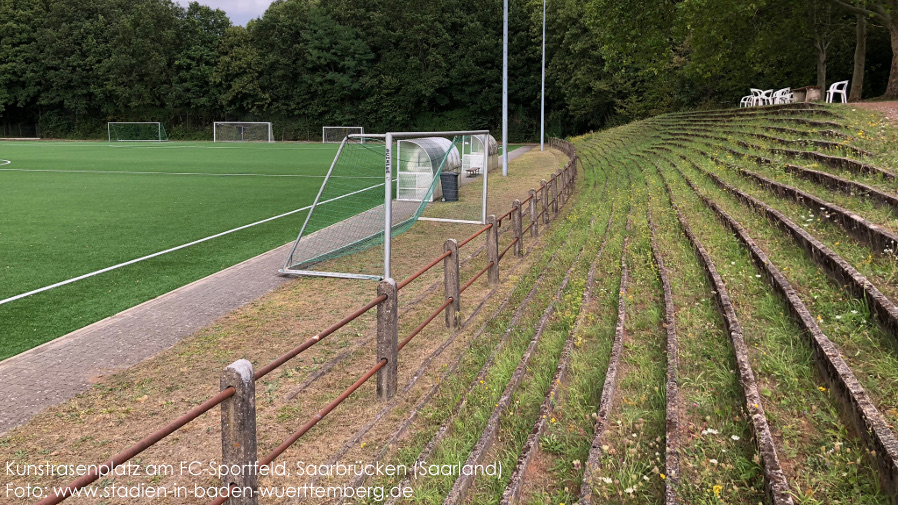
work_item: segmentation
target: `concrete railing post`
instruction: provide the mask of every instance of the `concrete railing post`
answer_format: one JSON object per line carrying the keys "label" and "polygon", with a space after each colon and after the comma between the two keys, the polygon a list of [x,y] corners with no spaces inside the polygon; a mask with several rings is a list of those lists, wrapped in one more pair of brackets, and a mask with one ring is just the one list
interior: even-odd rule
{"label": "concrete railing post", "polygon": [[486,233],[486,244],[487,262],[493,262],[487,273],[488,277],[488,285],[493,286],[497,284],[499,280],[499,261],[498,238],[498,230],[497,221],[495,215],[489,215],[486,223],[492,225]]}
{"label": "concrete railing post", "polygon": [[553,213],[558,214],[558,196],[559,198],[558,191],[558,174],[556,173],[551,182],[551,189],[552,209]]}
{"label": "concrete railing post", "polygon": [[539,221],[538,212],[537,195],[536,190],[530,188],[529,193],[530,198],[529,205],[529,209],[531,221],[532,225],[530,229],[531,237],[537,237],[538,233]]}
{"label": "concrete railing post", "polygon": [[393,279],[388,278],[381,281],[378,285],[377,292],[378,296],[387,295],[386,299],[377,305],[377,362],[387,359],[387,364],[377,372],[377,397],[381,400],[391,399],[397,391],[398,371],[398,295],[397,284]]}
{"label": "concrete railing post", "polygon": [[255,378],[252,365],[248,360],[240,359],[223,370],[220,377],[220,389],[224,390],[231,387],[235,389],[235,394],[221,403],[221,422],[222,464],[228,467],[237,466],[241,471],[222,476],[222,487],[236,486],[242,489],[253,489],[253,493],[245,493],[229,498],[226,503],[230,505],[257,505],[257,498],[255,492],[258,488],[258,474],[253,470],[258,459],[256,432]]}
{"label": "concrete railing post", "polygon": [[444,287],[445,301],[452,297],[453,301],[446,307],[445,312],[446,324],[448,328],[454,329],[458,326],[458,322],[460,307],[459,255],[458,254],[458,242],[454,239],[448,239],[444,244],[444,251],[449,251],[451,254],[445,258],[443,263],[444,269]]}
{"label": "concrete railing post", "polygon": [[549,194],[549,187],[547,181],[543,179],[541,180],[542,200],[542,207],[543,223],[547,225],[549,222]]}
{"label": "concrete railing post", "polygon": [[513,203],[513,208],[511,216],[512,220],[513,241],[515,238],[517,241],[513,247],[514,255],[517,257],[523,257],[523,243],[521,202],[516,198]]}

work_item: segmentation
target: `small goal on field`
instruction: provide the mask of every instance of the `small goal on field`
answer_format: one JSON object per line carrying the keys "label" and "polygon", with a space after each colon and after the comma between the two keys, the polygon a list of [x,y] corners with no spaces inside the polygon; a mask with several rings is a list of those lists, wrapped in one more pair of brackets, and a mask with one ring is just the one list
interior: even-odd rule
{"label": "small goal on field", "polygon": [[[341,143],[344,139],[350,135],[364,135],[364,127],[342,126],[323,126],[322,131],[322,143]],[[357,139],[363,143],[365,138],[361,137]]]}
{"label": "small goal on field", "polygon": [[109,141],[148,142],[160,142],[168,140],[165,130],[161,122],[107,122],[108,137]]}
{"label": "small goal on field", "polygon": [[[490,132],[485,130],[433,132],[396,132],[384,134],[353,134],[345,136],[319,190],[280,273],[289,275],[333,277],[380,280],[391,276],[392,238],[408,229],[419,220],[474,224],[486,223],[488,172],[484,171],[479,220],[422,217],[425,208],[441,190],[441,177],[445,171],[456,176],[461,164],[460,153],[464,140],[476,135],[485,140]],[[320,262],[371,249],[372,253],[340,259],[327,269],[315,268]],[[446,208],[451,212],[461,211],[472,205],[458,202]],[[488,154],[484,151],[480,166],[487,166]],[[382,243],[382,249],[375,248]]]}
{"label": "small goal on field", "polygon": [[213,137],[214,142],[274,142],[272,126],[272,122],[214,122],[213,127],[214,132]]}

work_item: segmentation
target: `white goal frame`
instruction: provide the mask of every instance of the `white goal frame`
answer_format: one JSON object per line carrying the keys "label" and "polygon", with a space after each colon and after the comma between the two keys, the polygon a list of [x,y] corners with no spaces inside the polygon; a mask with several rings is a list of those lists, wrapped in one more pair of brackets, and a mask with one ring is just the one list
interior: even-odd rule
{"label": "white goal frame", "polygon": [[[342,272],[332,272],[296,269],[291,268],[290,260],[302,239],[309,220],[336,165],[344,146],[348,140],[361,140],[362,134],[353,134],[344,138],[301,228],[298,236],[291,249],[284,266],[279,270],[280,274],[304,276],[335,277],[339,278],[380,280],[391,278],[392,226],[392,209],[394,176],[398,173],[399,165],[398,155],[394,157],[394,140],[427,137],[482,136],[487,142],[490,130],[469,130],[467,131],[418,132],[392,132],[384,134],[370,134],[365,136],[369,138],[385,139],[384,178],[384,206],[385,210],[383,248],[383,275],[379,276]],[[488,169],[483,169],[481,221],[418,217],[418,220],[470,224],[487,224],[488,184]],[[488,152],[485,148],[483,166],[487,168]]]}
{"label": "white goal frame", "polygon": [[[326,133],[328,129],[358,130],[358,131],[349,135],[364,135],[364,128],[360,126],[322,126],[322,143],[341,143],[343,139],[336,140],[329,142],[327,139]],[[360,138],[360,142],[364,143],[364,138]]]}
{"label": "white goal frame", "polygon": [[161,122],[123,122],[113,121],[107,123],[108,142],[113,142],[111,135],[113,125],[129,125],[127,124],[136,125],[144,124],[151,125],[157,125],[157,139],[115,139],[115,141],[140,142],[163,142],[168,140],[162,138],[164,130]]}
{"label": "white goal frame", "polygon": [[[251,140],[222,140],[218,139],[217,131],[218,125],[267,125],[268,137],[267,143],[273,143],[275,142],[273,134],[272,123],[270,122],[237,121],[218,121],[213,123],[213,142],[251,142]],[[259,142],[265,142],[265,140],[259,140]]]}

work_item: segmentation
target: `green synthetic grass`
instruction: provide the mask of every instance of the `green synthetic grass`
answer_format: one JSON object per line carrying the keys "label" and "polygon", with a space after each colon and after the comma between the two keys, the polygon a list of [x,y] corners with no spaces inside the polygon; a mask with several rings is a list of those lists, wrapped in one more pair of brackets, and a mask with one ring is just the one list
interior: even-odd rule
{"label": "green synthetic grass", "polygon": [[[0,142],[0,158],[11,162],[0,169],[0,300],[309,205],[317,192],[338,145],[294,144],[123,143],[87,142]],[[0,306],[0,359],[6,358],[295,239],[306,213],[301,212],[159,257]]]}
{"label": "green synthetic grass", "polygon": [[[280,143],[228,144],[201,142],[19,142],[0,142],[0,300],[1,300],[311,205],[339,145]],[[303,211],[123,268],[0,305],[0,359],[4,359],[279,246],[295,239],[307,213]],[[331,212],[327,217],[335,221],[349,216]],[[315,229],[331,224],[315,222]],[[521,145],[509,145],[510,152]]]}

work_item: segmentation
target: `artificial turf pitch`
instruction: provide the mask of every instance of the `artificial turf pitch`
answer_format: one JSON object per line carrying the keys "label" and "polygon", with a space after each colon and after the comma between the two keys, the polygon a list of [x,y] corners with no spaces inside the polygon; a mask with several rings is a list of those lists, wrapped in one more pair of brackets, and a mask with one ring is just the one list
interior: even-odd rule
{"label": "artificial turf pitch", "polygon": [[[0,142],[0,300],[307,206],[311,204],[339,145],[333,144],[216,144],[208,143]],[[303,211],[193,246],[8,303],[0,305],[0,360],[9,357],[293,240],[306,215]]]}

